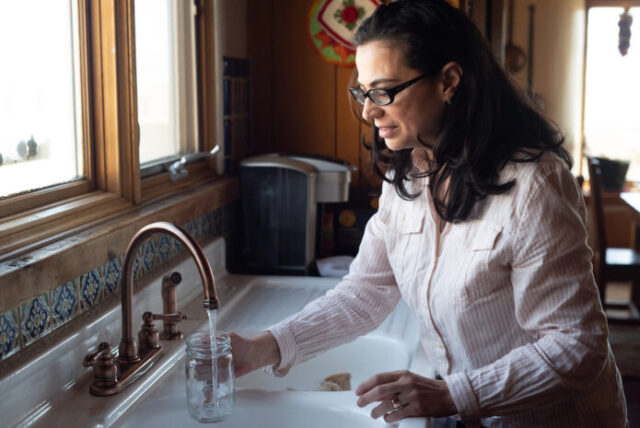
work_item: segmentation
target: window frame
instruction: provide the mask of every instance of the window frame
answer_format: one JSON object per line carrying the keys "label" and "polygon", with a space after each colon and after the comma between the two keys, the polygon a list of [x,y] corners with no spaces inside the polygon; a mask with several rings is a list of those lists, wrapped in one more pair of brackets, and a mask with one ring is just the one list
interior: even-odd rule
{"label": "window frame", "polygon": [[[78,4],[78,37],[80,48],[80,86],[84,179],[0,199],[0,261],[15,257],[110,219],[142,203],[174,193],[186,187],[209,180],[217,175],[216,162],[212,159],[206,159],[187,166],[189,174],[185,179],[172,183],[167,172],[141,178],[138,151],[139,136],[136,88],[134,8],[134,0],[76,0]],[[209,0],[193,0],[196,11],[195,35],[196,39],[197,117],[201,151],[210,151],[215,145],[215,93],[213,3]]]}

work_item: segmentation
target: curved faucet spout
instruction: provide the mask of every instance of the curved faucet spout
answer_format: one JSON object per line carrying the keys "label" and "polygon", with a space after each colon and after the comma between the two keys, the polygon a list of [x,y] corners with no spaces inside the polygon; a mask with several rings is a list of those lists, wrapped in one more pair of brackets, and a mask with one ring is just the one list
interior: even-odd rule
{"label": "curved faucet spout", "polygon": [[217,295],[213,273],[202,249],[196,240],[179,227],[167,222],[156,222],[145,226],[136,233],[129,243],[126,252],[123,263],[121,283],[122,293],[122,338],[119,348],[119,360],[126,363],[134,363],[139,361],[138,348],[134,338],[133,329],[133,270],[135,257],[142,243],[153,234],[162,232],[171,235],[180,241],[192,255],[202,279],[204,295],[204,309],[218,309],[220,305]]}

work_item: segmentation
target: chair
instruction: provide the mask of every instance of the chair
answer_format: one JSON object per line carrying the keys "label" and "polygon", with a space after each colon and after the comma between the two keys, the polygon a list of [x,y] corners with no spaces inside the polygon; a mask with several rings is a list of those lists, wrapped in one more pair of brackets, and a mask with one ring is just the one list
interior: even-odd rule
{"label": "chair", "polygon": [[[591,189],[591,200],[590,209],[595,228],[595,243],[594,247],[597,263],[596,282],[598,287],[601,301],[604,309],[619,310],[615,312],[607,312],[607,317],[610,322],[630,324],[640,324],[640,313],[634,301],[606,301],[605,296],[606,284],[611,281],[629,281],[633,283],[633,287],[637,288],[640,283],[640,252],[627,248],[612,248],[607,246],[603,205],[602,202],[601,167],[598,159],[591,157],[587,157]],[[620,309],[629,315],[619,315]]]}

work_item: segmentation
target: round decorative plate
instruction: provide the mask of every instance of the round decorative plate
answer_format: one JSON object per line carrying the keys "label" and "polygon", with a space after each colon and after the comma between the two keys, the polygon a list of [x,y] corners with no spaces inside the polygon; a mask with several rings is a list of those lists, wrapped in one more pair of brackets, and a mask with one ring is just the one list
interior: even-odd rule
{"label": "round decorative plate", "polygon": [[311,6],[308,25],[310,40],[315,49],[324,60],[330,63],[343,66],[353,66],[355,62],[355,48],[353,44],[353,37],[357,29],[364,19],[368,17],[382,3],[377,0],[316,0]]}

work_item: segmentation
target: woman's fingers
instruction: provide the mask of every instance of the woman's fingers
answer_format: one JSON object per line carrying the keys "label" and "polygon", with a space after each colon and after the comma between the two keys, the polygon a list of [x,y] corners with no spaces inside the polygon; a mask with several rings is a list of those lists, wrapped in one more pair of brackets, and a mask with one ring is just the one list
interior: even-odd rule
{"label": "woman's fingers", "polygon": [[[399,412],[408,405],[404,401],[399,395],[397,395],[383,401],[371,411],[371,416],[376,419],[387,414]],[[394,400],[398,400],[394,404]]]}
{"label": "woman's fingers", "polygon": [[410,374],[406,371],[397,371],[378,374],[363,382],[356,390],[356,394],[360,396],[357,403],[361,408],[373,402],[378,401],[390,400],[402,391],[402,379]]}
{"label": "woman's fingers", "polygon": [[356,390],[356,395],[362,395],[378,385],[385,384],[397,380],[405,371],[397,371],[393,372],[380,373],[375,375],[368,379],[358,386]]}
{"label": "woman's fingers", "polygon": [[239,377],[250,372],[266,365],[277,364],[280,360],[280,352],[277,343],[271,334],[267,330],[249,339],[243,337],[233,332],[229,332],[234,362],[234,367],[235,375]]}
{"label": "woman's fingers", "polygon": [[418,407],[414,405],[409,404],[397,410],[391,411],[384,414],[383,417],[386,423],[392,423],[408,417],[419,416]]}
{"label": "woman's fingers", "polygon": [[231,343],[235,376],[239,377],[251,371],[250,358],[251,348],[248,340],[238,335],[234,332],[229,332]]}
{"label": "woman's fingers", "polygon": [[383,373],[374,376],[361,384],[356,392],[359,396],[357,404],[362,407],[374,402],[380,402],[371,412],[372,417],[377,418],[383,416],[386,422],[393,422],[411,416],[446,416],[455,414],[457,410],[445,381],[426,378],[404,370],[395,372]]}
{"label": "woman's fingers", "polygon": [[363,394],[358,398],[357,404],[361,407],[363,407],[373,402],[379,401],[390,400],[394,398],[397,394],[401,392],[401,388],[396,381],[376,386],[371,389]]}

